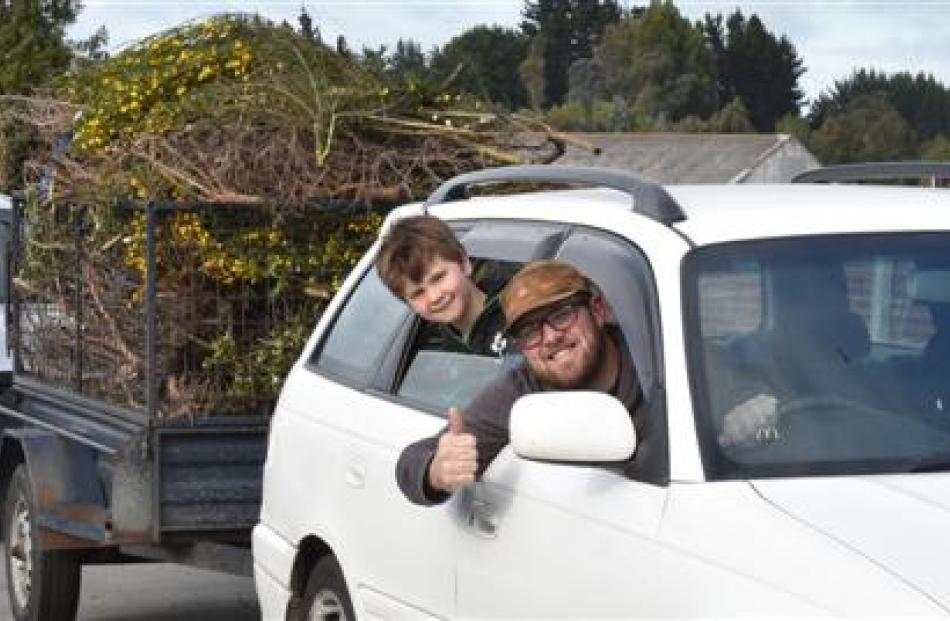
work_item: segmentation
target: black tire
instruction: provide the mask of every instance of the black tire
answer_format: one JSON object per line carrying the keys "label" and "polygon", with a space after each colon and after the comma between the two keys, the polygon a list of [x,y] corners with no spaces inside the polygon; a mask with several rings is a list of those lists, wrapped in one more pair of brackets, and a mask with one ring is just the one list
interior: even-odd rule
{"label": "black tire", "polygon": [[318,561],[312,570],[308,579],[305,591],[300,603],[298,619],[304,621],[326,620],[331,621],[355,621],[355,615],[342,571],[336,559],[329,554]]}
{"label": "black tire", "polygon": [[10,607],[16,621],[74,621],[77,612],[81,575],[81,565],[75,555],[60,551],[42,551],[40,544],[35,501],[25,465],[21,464],[16,469],[11,478],[3,508],[3,537],[5,553],[5,566]]}

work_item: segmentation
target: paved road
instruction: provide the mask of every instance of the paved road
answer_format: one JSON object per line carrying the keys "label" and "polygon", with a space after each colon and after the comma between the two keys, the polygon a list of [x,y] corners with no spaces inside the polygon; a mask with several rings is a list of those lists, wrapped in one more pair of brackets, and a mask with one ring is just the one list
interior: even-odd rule
{"label": "paved road", "polygon": [[[78,621],[261,621],[252,579],[196,569],[179,565],[163,564],[140,564],[84,566],[83,571]],[[0,620],[6,621],[12,618],[8,604],[5,569],[0,564]]]}

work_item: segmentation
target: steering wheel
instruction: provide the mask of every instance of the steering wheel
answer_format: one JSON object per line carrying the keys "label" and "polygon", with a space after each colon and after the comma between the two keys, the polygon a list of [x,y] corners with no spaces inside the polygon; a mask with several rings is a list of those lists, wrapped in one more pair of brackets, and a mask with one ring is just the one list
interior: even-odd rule
{"label": "steering wheel", "polygon": [[783,416],[793,416],[807,410],[818,409],[837,408],[863,414],[893,416],[894,413],[886,409],[866,404],[853,399],[831,394],[818,394],[792,398],[780,403],[777,408],[777,414],[780,421]]}

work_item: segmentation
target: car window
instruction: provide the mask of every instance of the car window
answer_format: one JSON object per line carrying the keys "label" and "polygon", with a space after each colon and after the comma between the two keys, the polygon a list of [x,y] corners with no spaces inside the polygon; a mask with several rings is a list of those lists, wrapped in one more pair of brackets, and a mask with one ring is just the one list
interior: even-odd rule
{"label": "car window", "polygon": [[475,397],[479,390],[502,370],[504,363],[501,357],[481,356],[458,352],[433,350],[424,350],[416,353],[403,378],[396,395],[435,409],[440,412],[450,407],[463,407]]}
{"label": "car window", "polygon": [[[686,258],[686,313],[690,367],[703,459],[710,479],[906,471],[936,455],[950,454],[950,392],[945,381],[950,364],[950,262],[945,254],[949,238],[942,234],[892,234],[882,235],[819,236],[729,243],[695,250]],[[743,442],[722,442],[718,432],[737,405],[754,394],[769,394],[776,404],[775,423]],[[753,321],[724,319],[744,305],[765,310],[765,318],[755,330]],[[718,284],[745,282],[739,290],[720,292]],[[744,274],[761,270],[761,279],[744,281]],[[756,297],[759,301],[738,303]]]}
{"label": "car window", "polygon": [[388,290],[379,278],[375,269],[370,267],[336,318],[327,338],[318,350],[316,367],[320,370],[360,384],[369,384],[375,375],[381,359],[390,348],[401,327],[409,320],[411,313],[408,307]]}

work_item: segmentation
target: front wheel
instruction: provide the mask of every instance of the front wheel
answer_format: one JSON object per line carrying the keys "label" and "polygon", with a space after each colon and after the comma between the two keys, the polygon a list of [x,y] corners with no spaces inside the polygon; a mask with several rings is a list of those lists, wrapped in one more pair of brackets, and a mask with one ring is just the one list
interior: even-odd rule
{"label": "front wheel", "polygon": [[56,551],[43,551],[40,546],[36,507],[25,465],[21,464],[15,470],[10,481],[4,505],[3,519],[7,585],[10,606],[16,621],[71,621],[75,618],[78,602],[81,574],[81,565],[75,557],[66,552]]}
{"label": "front wheel", "polygon": [[326,556],[317,562],[310,574],[302,601],[300,620],[309,621],[354,621],[355,617],[351,600],[348,593],[342,571],[334,556]]}

